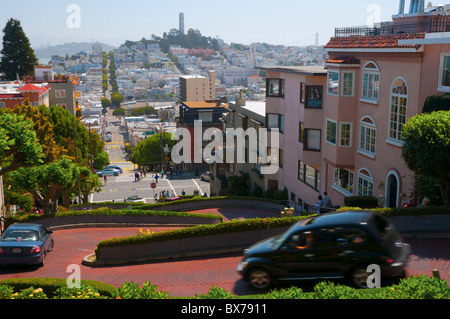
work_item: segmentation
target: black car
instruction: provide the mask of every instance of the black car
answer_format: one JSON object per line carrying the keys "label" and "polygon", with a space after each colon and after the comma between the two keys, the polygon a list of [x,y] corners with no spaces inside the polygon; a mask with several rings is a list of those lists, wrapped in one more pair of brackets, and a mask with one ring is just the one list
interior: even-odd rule
{"label": "black car", "polygon": [[326,214],[306,219],[295,224],[282,234],[265,240],[252,246],[244,251],[244,257],[238,266],[238,271],[253,288],[260,289],[266,289],[276,282],[309,279],[320,279],[329,280],[341,278],[349,279],[352,285],[362,288],[367,287],[368,276],[373,273],[367,269],[370,264],[379,266],[381,277],[402,277],[411,252],[410,245],[405,243],[389,221],[377,213],[365,211],[352,211]]}

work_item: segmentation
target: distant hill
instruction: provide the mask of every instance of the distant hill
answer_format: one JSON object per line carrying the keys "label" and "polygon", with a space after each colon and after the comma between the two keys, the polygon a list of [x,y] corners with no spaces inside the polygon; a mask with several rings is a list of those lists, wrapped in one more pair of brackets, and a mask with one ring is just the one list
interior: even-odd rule
{"label": "distant hill", "polygon": [[[82,51],[89,53],[93,52],[92,51],[92,43],[88,42],[74,42],[70,43],[66,43],[58,45],[44,47],[34,48],[35,55],[39,58],[50,58],[54,55],[64,56],[67,54],[70,56]],[[102,50],[108,52],[116,48],[115,47],[102,43]]]}

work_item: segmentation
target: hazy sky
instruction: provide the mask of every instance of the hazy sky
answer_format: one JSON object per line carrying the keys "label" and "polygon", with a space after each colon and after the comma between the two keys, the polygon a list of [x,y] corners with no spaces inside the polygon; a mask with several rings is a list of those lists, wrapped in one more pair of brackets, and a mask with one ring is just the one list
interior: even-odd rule
{"label": "hazy sky", "polygon": [[[205,36],[219,37],[227,43],[234,42],[248,44],[255,42],[300,46],[314,44],[315,34],[319,32],[319,44],[325,44],[333,34],[335,27],[366,25],[370,21],[384,21],[391,20],[392,15],[398,12],[399,0],[349,0],[341,1],[321,0],[269,0],[248,1],[224,0],[167,0],[163,1],[147,0],[131,0],[127,1],[107,0],[20,0],[1,4],[0,17],[1,30],[9,18],[19,19],[33,46],[37,47],[44,43],[56,44],[77,41],[98,41],[117,46],[123,43],[125,39],[138,40],[144,37],[148,39],[154,34],[159,36],[173,28],[178,29],[179,12],[183,12],[185,17],[185,31],[190,28],[197,29]],[[407,9],[410,1],[406,0]]]}

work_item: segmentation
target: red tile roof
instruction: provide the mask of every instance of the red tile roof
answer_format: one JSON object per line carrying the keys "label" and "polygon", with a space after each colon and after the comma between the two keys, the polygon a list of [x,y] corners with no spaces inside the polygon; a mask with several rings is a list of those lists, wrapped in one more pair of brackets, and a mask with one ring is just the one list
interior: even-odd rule
{"label": "red tile roof", "polygon": [[423,39],[425,36],[425,34],[399,34],[397,35],[391,35],[369,36],[361,36],[339,37],[335,37],[331,38],[329,42],[324,47],[330,49],[365,48],[414,48],[416,45],[399,45],[398,42],[400,40],[417,39]]}
{"label": "red tile roof", "polygon": [[30,83],[27,83],[27,84],[17,89],[17,91],[21,92],[38,91],[42,91],[43,89]]}

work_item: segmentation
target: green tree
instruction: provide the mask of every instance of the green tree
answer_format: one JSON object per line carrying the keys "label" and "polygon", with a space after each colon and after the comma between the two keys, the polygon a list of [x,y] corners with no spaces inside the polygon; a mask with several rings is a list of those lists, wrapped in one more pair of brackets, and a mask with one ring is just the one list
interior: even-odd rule
{"label": "green tree", "polygon": [[414,173],[436,178],[439,183],[440,192],[445,206],[450,204],[450,111],[439,111],[426,114],[417,115],[409,119],[403,128],[402,136],[404,140],[404,144],[402,150],[402,156],[408,166]]}
{"label": "green tree", "polygon": [[146,106],[143,108],[146,115],[156,114],[158,113],[154,107],[150,106]]}
{"label": "green tree", "polygon": [[36,134],[45,156],[43,159],[44,163],[48,163],[53,162],[60,158],[64,153],[64,149],[59,145],[55,142],[53,128],[47,116],[40,112],[37,106],[31,106],[27,99],[23,105],[15,108],[12,112],[17,115],[22,115],[26,117],[24,118],[30,120],[34,123],[33,127],[36,132]]}
{"label": "green tree", "polygon": [[249,194],[249,177],[248,173],[246,173],[240,176],[230,176],[229,180],[229,184],[225,192],[227,196],[248,196]]}
{"label": "green tree", "polygon": [[120,107],[121,103],[124,101],[124,98],[120,93],[114,92],[111,98],[112,106],[116,107]]}
{"label": "green tree", "polygon": [[142,108],[136,108],[138,109],[134,109],[131,113],[132,116],[141,116],[145,115],[145,110]]}
{"label": "green tree", "polygon": [[[146,166],[154,164],[161,164],[162,162],[163,151],[163,147],[167,144],[171,150],[177,141],[171,139],[171,133],[159,133],[151,136],[147,138],[140,142],[134,147],[132,155],[130,157],[130,161],[141,166]],[[170,153],[166,155],[170,157]]]}
{"label": "green tree", "polygon": [[25,116],[21,115],[20,116],[10,113],[4,113],[0,114],[0,176],[12,171],[16,170],[23,166],[31,166],[43,163],[44,154],[42,148],[36,135],[36,132],[33,127],[33,122],[25,119]]}
{"label": "green tree", "polygon": [[104,97],[101,100],[102,106],[103,108],[107,108],[112,106],[112,104],[110,100],[108,98]]}
{"label": "green tree", "polygon": [[25,168],[21,168],[11,173],[11,179],[13,182],[14,188],[23,190],[31,193],[44,210],[44,213],[56,213],[58,198],[62,196],[66,199],[65,202],[68,203],[68,199],[76,190],[78,179],[83,179],[93,174],[87,167],[77,165],[68,158],[64,157],[58,161],[50,164]]}
{"label": "green tree", "polygon": [[4,35],[3,38],[3,48],[1,52],[0,71],[5,73],[6,79],[11,80],[17,79],[17,76],[22,77],[26,75],[34,75],[34,66],[37,65],[38,61],[32,48],[29,40],[22,28],[20,21],[10,18],[3,30]]}
{"label": "green tree", "polygon": [[124,116],[125,116],[125,110],[122,108],[118,108],[114,110],[112,114],[114,116],[119,116],[117,117]]}

